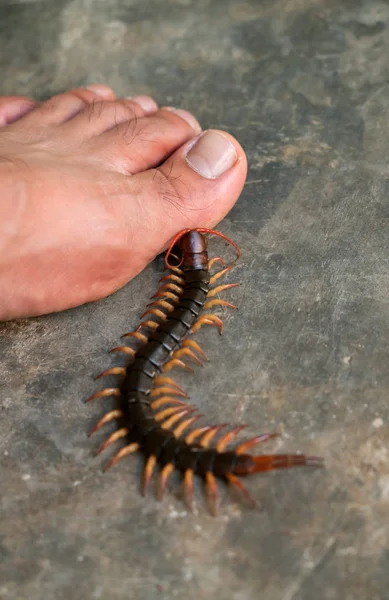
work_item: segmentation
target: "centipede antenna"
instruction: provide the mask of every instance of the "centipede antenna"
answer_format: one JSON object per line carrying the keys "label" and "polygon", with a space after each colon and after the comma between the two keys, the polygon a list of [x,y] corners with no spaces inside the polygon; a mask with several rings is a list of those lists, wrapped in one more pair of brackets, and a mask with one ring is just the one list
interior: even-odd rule
{"label": "centipede antenna", "polygon": [[171,265],[169,262],[169,258],[172,254],[172,250],[181,237],[190,231],[192,231],[188,228],[183,230],[182,230],[176,234],[169,246],[165,256],[165,264],[168,269],[170,269],[173,267],[177,268],[181,266],[183,259],[182,257],[178,265]]}
{"label": "centipede antenna", "polygon": [[223,239],[231,245],[235,250],[237,254],[236,258],[235,259],[232,264],[233,264],[239,259],[241,255],[241,251],[238,245],[236,244],[229,238],[220,232],[215,230],[204,228],[198,228],[195,230],[201,233],[205,233],[215,235]]}

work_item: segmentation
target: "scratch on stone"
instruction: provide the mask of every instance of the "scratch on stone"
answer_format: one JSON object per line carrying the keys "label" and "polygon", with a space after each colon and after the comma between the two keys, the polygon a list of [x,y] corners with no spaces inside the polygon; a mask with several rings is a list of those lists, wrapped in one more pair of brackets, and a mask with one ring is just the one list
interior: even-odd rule
{"label": "scratch on stone", "polygon": [[299,596],[301,588],[306,579],[311,576],[312,573],[315,572],[326,559],[327,557],[332,551],[336,545],[337,541],[337,536],[331,536],[327,541],[322,551],[316,561],[311,561],[304,570],[304,567],[302,564],[303,572],[300,577],[297,578],[295,582],[291,584],[286,592],[281,600],[296,600]]}

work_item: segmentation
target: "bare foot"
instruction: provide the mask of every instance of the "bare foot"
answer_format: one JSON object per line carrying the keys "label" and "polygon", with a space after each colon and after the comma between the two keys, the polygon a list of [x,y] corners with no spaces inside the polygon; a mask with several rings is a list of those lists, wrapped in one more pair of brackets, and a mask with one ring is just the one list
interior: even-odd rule
{"label": "bare foot", "polygon": [[111,88],[98,85],[69,91],[38,105],[28,98],[11,97],[0,98],[0,320],[37,315],[65,309],[104,297],[121,287],[167,246],[169,241],[181,228],[213,227],[228,213],[240,194],[246,175],[246,160],[242,148],[229,134],[212,130],[203,132],[194,117],[185,111],[158,107],[150,97],[142,96],[127,100],[116,100]]}

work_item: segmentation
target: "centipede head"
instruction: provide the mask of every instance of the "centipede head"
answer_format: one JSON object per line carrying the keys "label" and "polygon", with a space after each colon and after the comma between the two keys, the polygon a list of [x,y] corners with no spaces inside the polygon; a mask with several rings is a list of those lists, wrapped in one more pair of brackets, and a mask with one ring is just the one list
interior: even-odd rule
{"label": "centipede head", "polygon": [[[223,234],[215,230],[204,228],[198,228],[194,229],[185,229],[179,232],[173,239],[167,251],[165,258],[165,263],[167,268],[186,266],[192,266],[195,257],[197,257],[196,261],[202,263],[207,264],[208,260],[207,249],[207,240],[204,234],[210,234],[215,235],[225,240],[235,249],[237,256],[234,262],[239,259],[241,253],[239,248],[233,241]],[[172,265],[169,260],[169,256],[176,256],[172,254],[173,247],[177,246],[182,254],[178,264]]]}

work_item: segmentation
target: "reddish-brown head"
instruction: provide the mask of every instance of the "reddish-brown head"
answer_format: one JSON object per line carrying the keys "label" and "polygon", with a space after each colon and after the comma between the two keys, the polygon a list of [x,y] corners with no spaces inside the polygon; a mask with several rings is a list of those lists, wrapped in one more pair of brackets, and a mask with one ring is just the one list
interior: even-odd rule
{"label": "reddish-brown head", "polygon": [[191,230],[182,236],[179,241],[178,244],[181,250],[182,256],[182,265],[184,268],[195,269],[202,269],[206,268],[208,264],[207,241],[204,235],[195,230]]}
{"label": "reddish-brown head", "polygon": [[[240,255],[240,251],[237,245],[224,235],[217,231],[204,228],[197,228],[195,229],[186,229],[179,232],[172,241],[165,256],[165,263],[167,268],[177,268],[177,267],[201,269],[206,268],[208,263],[207,244],[207,240],[203,234],[212,234],[222,238],[232,245],[236,249],[238,259]],[[175,245],[179,246],[182,255],[179,264],[170,265],[169,258]]]}
{"label": "reddish-brown head", "polygon": [[190,230],[189,232],[185,233],[179,241],[179,245],[183,253],[188,253],[199,254],[205,252],[207,249],[207,241],[204,235],[199,232],[195,230]]}

